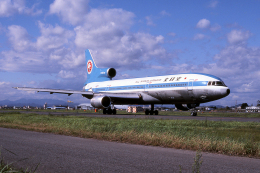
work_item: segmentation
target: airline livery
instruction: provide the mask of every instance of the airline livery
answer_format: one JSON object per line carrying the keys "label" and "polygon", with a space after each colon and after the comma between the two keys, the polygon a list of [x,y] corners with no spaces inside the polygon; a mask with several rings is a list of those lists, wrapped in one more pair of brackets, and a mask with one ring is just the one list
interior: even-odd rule
{"label": "airline livery", "polygon": [[147,109],[145,112],[146,115],[158,115],[158,111],[154,109],[154,104],[175,104],[176,108],[183,110],[192,110],[191,115],[196,116],[197,114],[194,108],[200,105],[200,103],[204,103],[220,99],[229,95],[230,90],[220,78],[212,75],[196,73],[182,74],[178,74],[162,76],[116,80],[111,79],[116,76],[116,70],[113,68],[98,68],[95,63],[89,50],[85,50],[85,54],[87,69],[87,80],[84,85],[83,91],[52,89],[37,88],[15,87],[14,88],[19,90],[43,92],[66,94],[70,95],[73,94],[80,94],[84,97],[90,99],[91,105],[96,108],[103,109],[103,114],[116,114],[116,110],[113,105],[127,105],[132,104],[151,105],[151,110]]}

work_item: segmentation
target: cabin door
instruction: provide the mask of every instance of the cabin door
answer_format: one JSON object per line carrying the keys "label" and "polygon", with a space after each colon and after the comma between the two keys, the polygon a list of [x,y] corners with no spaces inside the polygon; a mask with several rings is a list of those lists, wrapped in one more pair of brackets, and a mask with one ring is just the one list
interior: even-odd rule
{"label": "cabin door", "polygon": [[143,91],[148,92],[149,87],[149,83],[145,84],[145,90]]}
{"label": "cabin door", "polygon": [[190,79],[188,83],[188,88],[187,86],[188,91],[192,91],[193,89],[193,85],[194,79]]}

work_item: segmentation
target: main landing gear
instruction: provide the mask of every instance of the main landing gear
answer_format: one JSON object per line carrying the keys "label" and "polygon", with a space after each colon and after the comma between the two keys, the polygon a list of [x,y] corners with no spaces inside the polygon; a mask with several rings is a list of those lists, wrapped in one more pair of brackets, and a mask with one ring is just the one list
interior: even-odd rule
{"label": "main landing gear", "polygon": [[104,108],[103,110],[103,114],[114,114],[115,115],[116,113],[116,109],[111,109],[110,107],[108,108]]}
{"label": "main landing gear", "polygon": [[155,110],[154,112],[154,104],[151,104],[151,110],[147,109],[145,110],[145,114],[147,115],[151,114],[150,115],[156,114],[154,115],[158,115],[158,110]]}
{"label": "main landing gear", "polygon": [[114,114],[115,115],[117,113],[115,108],[113,104],[110,104],[112,105],[107,108],[104,108],[103,110],[103,114]]}
{"label": "main landing gear", "polygon": [[194,108],[191,112],[191,116],[197,116],[197,112]]}

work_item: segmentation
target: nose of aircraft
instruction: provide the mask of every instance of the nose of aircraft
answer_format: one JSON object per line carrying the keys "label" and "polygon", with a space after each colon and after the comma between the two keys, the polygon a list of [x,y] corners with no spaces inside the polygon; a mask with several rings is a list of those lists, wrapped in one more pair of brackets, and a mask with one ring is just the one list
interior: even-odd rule
{"label": "nose of aircraft", "polygon": [[230,93],[230,89],[227,89],[226,91],[226,95],[229,95]]}

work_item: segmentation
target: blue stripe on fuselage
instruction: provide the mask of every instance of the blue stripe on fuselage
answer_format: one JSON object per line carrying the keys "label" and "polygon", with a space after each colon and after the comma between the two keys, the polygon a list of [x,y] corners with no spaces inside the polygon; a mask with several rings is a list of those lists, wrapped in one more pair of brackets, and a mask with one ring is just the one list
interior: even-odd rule
{"label": "blue stripe on fuselage", "polygon": [[106,87],[102,87],[92,88],[93,92],[97,92],[112,91],[124,91],[131,90],[150,89],[167,88],[178,88],[182,87],[207,86],[208,81],[193,81],[193,83],[191,82],[182,82],[164,83],[148,84],[136,85],[132,85],[120,86]]}

